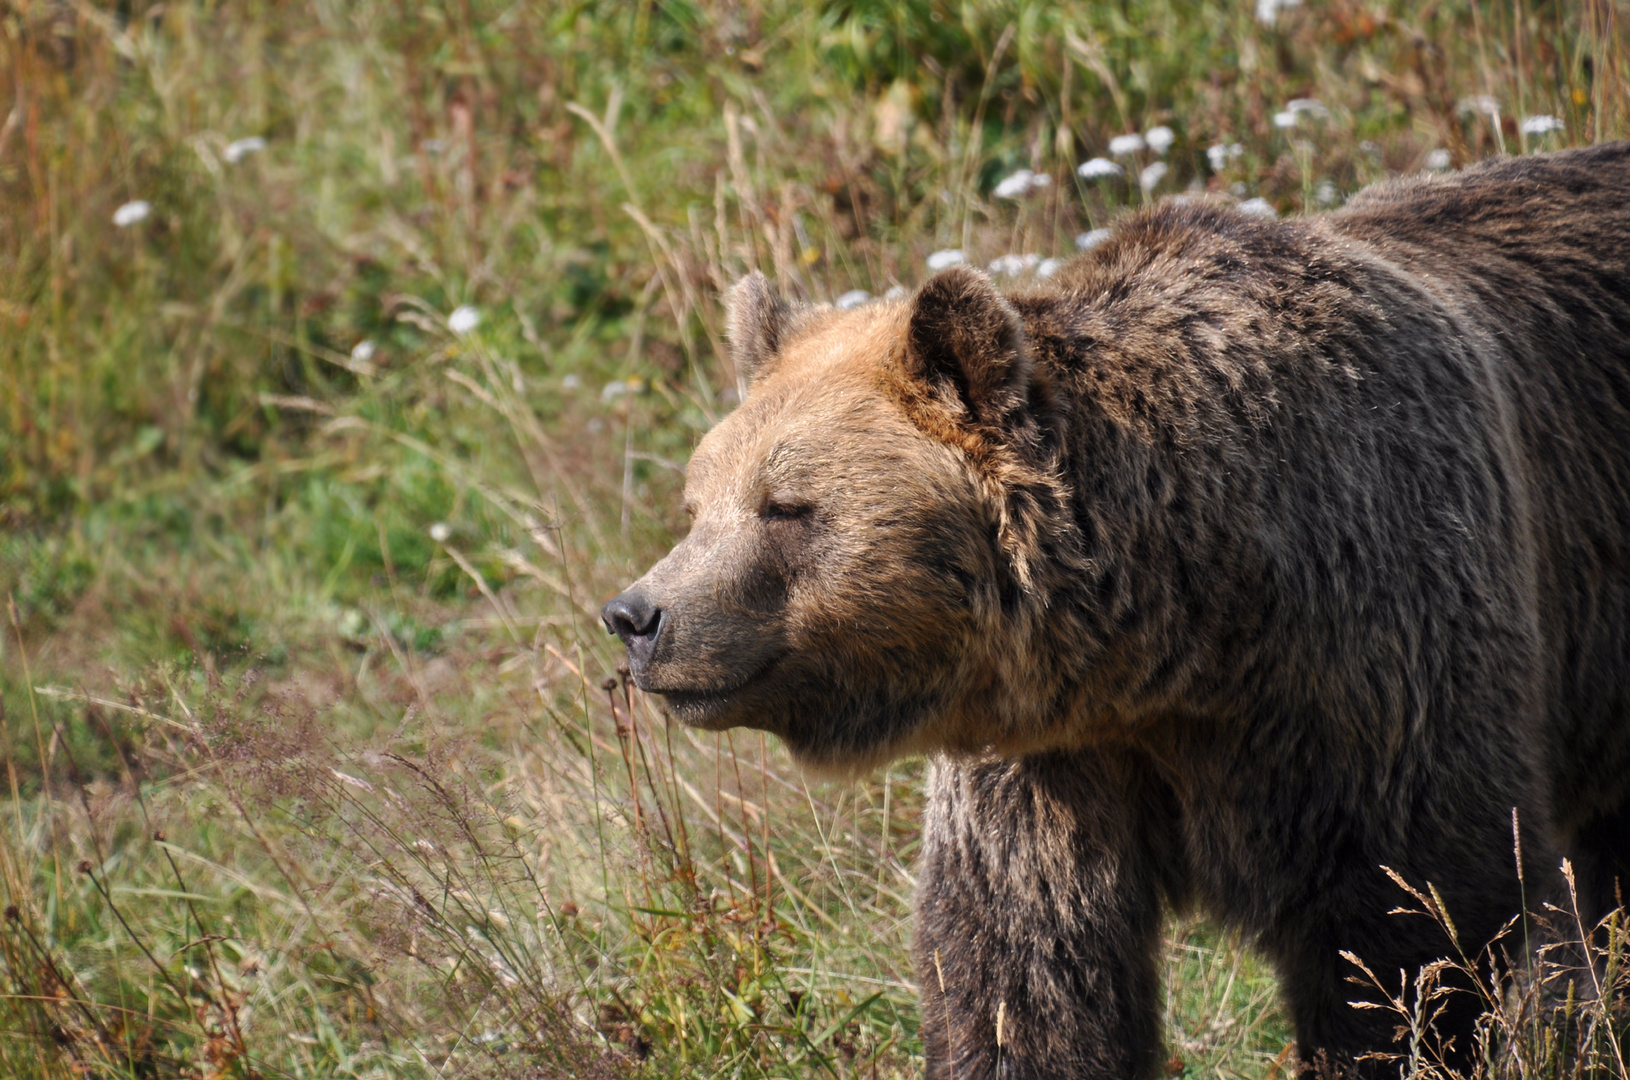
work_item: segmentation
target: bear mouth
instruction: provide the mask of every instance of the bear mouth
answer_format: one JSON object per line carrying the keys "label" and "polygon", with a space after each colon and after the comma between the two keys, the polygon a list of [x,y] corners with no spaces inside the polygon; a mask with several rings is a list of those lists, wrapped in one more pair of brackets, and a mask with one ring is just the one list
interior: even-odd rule
{"label": "bear mouth", "polygon": [[724,687],[714,688],[650,687],[642,689],[661,698],[663,710],[686,726],[708,730],[723,730],[734,727],[752,727],[774,732],[776,728],[769,723],[753,722],[759,718],[768,719],[761,710],[754,710],[753,715],[734,717],[734,706],[742,696],[763,681],[782,659],[778,656],[771,658],[744,678]]}

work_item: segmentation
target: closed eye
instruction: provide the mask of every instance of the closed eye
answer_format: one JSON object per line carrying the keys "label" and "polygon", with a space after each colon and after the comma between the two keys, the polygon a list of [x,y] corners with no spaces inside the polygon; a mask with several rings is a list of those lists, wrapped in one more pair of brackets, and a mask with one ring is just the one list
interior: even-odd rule
{"label": "closed eye", "polygon": [[767,521],[794,521],[807,520],[813,517],[814,508],[811,504],[773,500],[766,501],[760,511],[760,517]]}

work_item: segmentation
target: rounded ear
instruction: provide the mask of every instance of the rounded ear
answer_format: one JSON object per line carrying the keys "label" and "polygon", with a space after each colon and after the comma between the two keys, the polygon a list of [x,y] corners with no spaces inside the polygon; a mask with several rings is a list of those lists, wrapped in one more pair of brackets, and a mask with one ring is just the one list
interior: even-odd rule
{"label": "rounded ear", "polygon": [[754,270],[731,287],[727,301],[727,333],[733,365],[744,386],[779,351],[791,326],[795,311],[794,306],[773,291],[769,281],[761,272]]}
{"label": "rounded ear", "polygon": [[906,343],[906,366],[909,374],[955,396],[980,422],[993,425],[1025,406],[1029,394],[1030,359],[1021,321],[1012,307],[1001,297],[985,274],[969,267],[952,267],[930,278],[913,298]]}

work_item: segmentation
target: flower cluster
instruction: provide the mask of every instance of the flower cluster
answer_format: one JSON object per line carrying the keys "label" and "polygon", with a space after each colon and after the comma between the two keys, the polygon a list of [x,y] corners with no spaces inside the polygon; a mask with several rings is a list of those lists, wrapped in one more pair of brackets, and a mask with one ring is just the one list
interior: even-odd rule
{"label": "flower cluster", "polygon": [[122,205],[116,209],[112,217],[113,224],[120,228],[129,228],[148,218],[153,210],[151,204],[145,200],[133,200]]}
{"label": "flower cluster", "polygon": [[1096,180],[1123,175],[1124,171],[1123,167],[1107,158],[1095,157],[1080,165],[1077,169],[1077,175],[1086,180]]}
{"label": "flower cluster", "polygon": [[1044,189],[1051,185],[1051,177],[1045,174],[1033,172],[1029,169],[1019,169],[999,182],[993,190],[993,195],[997,198],[1009,200],[1019,200]]}

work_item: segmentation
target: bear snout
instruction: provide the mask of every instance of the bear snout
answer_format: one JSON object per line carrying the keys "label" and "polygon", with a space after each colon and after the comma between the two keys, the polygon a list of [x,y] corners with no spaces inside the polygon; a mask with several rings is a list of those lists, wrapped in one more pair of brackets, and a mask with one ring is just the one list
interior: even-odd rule
{"label": "bear snout", "polygon": [[632,671],[638,679],[653,657],[664,624],[663,613],[644,593],[631,589],[615,597],[604,605],[601,614],[608,631],[618,636],[626,647]]}

